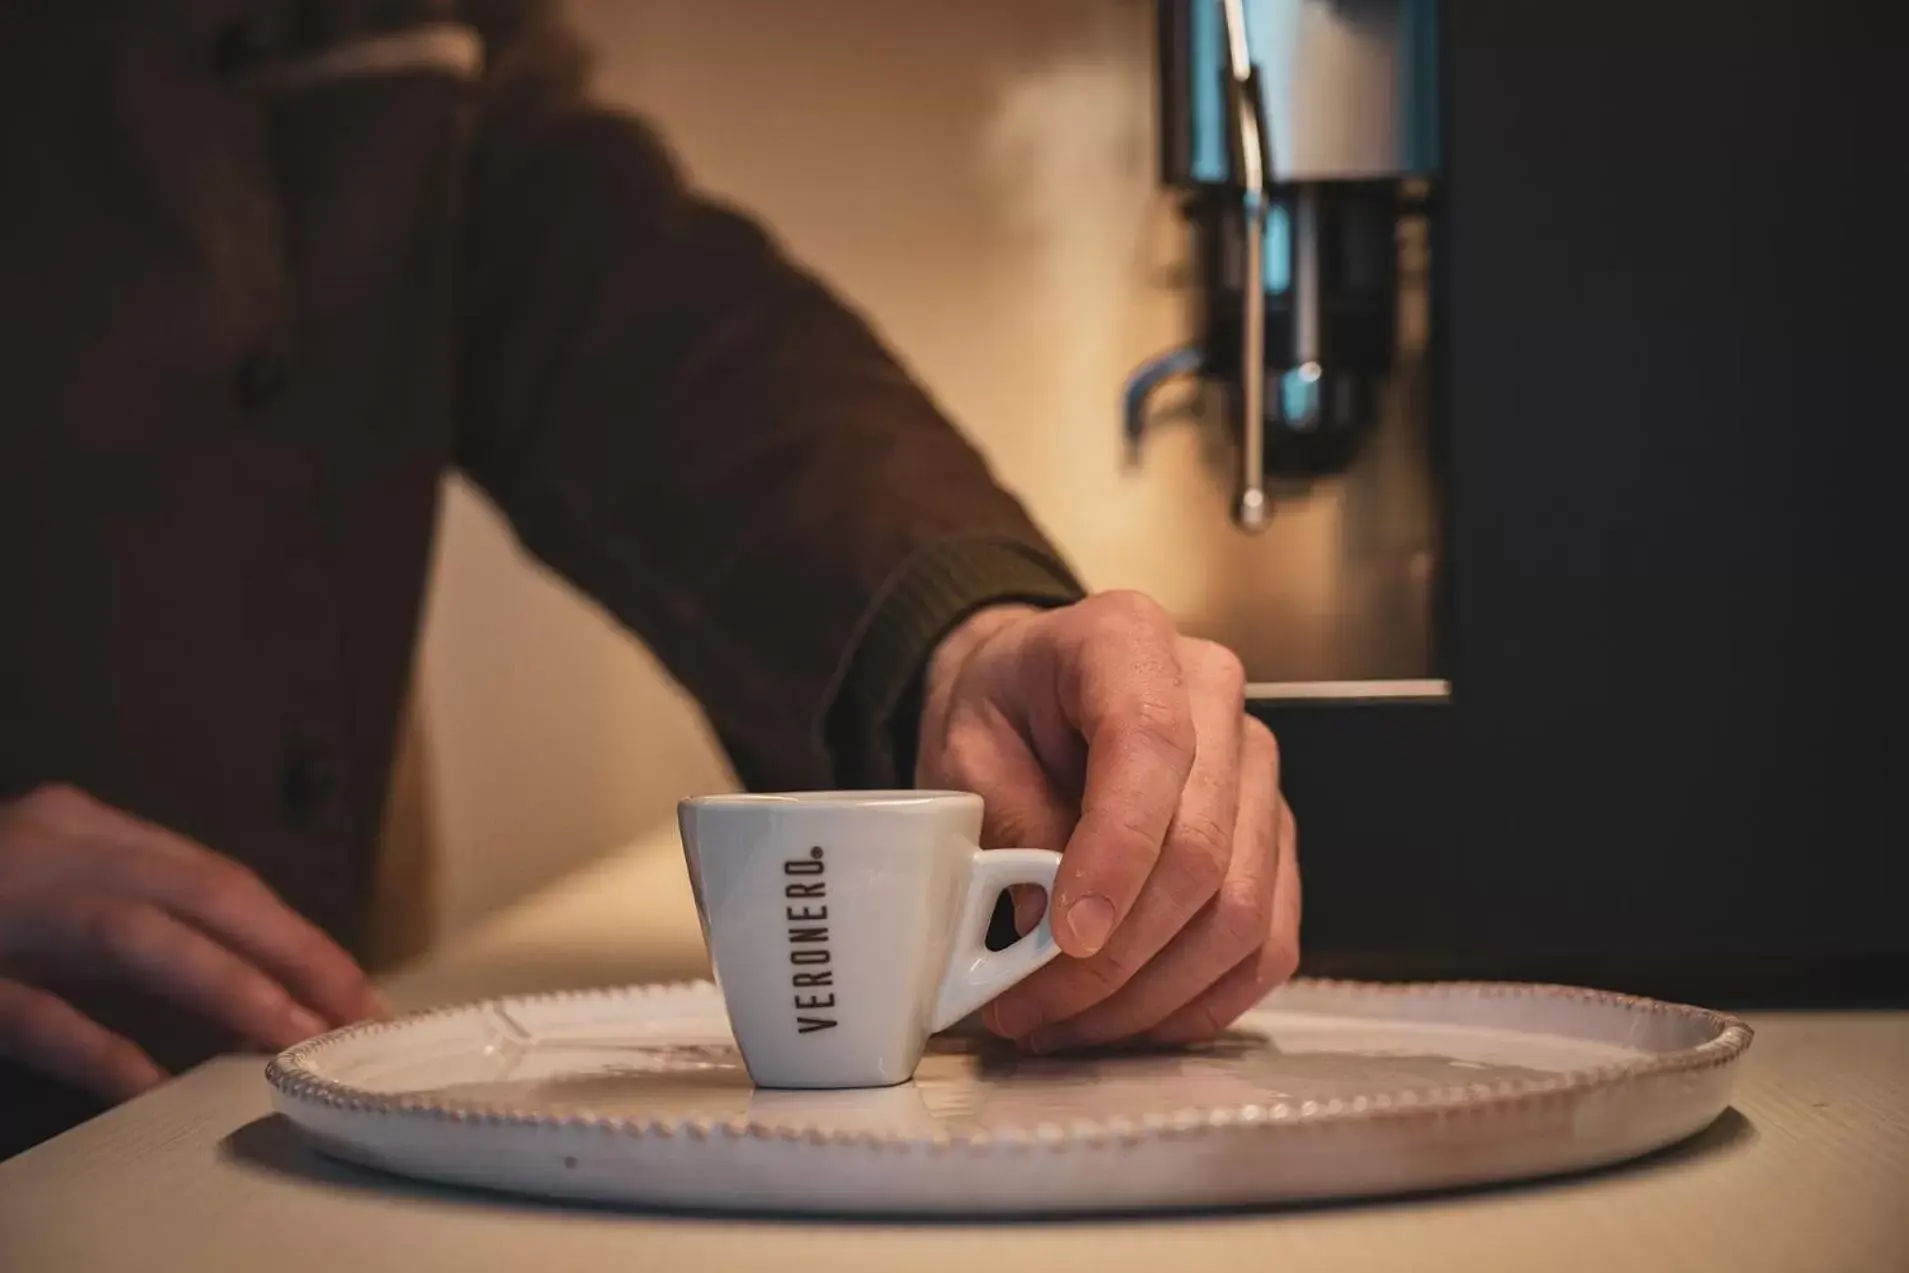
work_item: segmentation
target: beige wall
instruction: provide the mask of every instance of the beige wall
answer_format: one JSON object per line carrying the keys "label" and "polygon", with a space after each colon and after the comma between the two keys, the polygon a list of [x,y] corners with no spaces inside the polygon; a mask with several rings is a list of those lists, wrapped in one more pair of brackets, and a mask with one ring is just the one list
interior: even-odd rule
{"label": "beige wall", "polygon": [[[1143,471],[1124,468],[1117,416],[1120,384],[1133,365],[1184,337],[1180,231],[1153,183],[1151,2],[1141,0],[575,0],[571,8],[599,51],[602,94],[657,119],[699,182],[761,214],[796,254],[862,307],[1073,556],[1093,585],[1144,587],[1196,627],[1284,626],[1281,655],[1300,673],[1331,660],[1359,573],[1330,568],[1350,552],[1397,557],[1398,544],[1359,545],[1345,532],[1348,491],[1330,489],[1285,507],[1272,534],[1249,542],[1226,525],[1224,488],[1193,430],[1168,427],[1150,441]],[[426,638],[424,691],[444,856],[442,910],[453,930],[531,885],[665,821],[677,796],[731,781],[696,714],[642,651],[571,594],[521,563],[490,511],[458,487],[449,502]]]}

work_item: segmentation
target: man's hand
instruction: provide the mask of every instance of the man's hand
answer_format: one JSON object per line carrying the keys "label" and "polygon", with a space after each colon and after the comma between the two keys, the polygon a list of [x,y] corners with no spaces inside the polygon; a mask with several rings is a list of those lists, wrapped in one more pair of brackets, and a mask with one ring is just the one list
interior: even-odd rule
{"label": "man's hand", "polygon": [[93,1021],[35,982],[64,977],[122,980],[220,1023],[261,1047],[275,1051],[337,1025],[385,1013],[380,998],[348,954],[288,907],[247,869],[194,843],[64,787],[49,787],[0,806],[0,1053],[111,1100],[130,1098],[166,1077],[145,1051]]}
{"label": "man's hand", "polygon": [[[1063,848],[1063,863],[1055,881],[1053,930],[1064,955],[997,999],[982,1014],[989,1028],[1038,1052],[1130,1040],[1177,1044],[1211,1038],[1296,969],[1301,894],[1294,819],[1279,790],[1278,752],[1271,732],[1244,712],[1244,672],[1236,656],[1216,644],[1181,637],[1158,606],[1134,593],[1108,593],[1056,611],[1001,606],[973,616],[940,645],[928,673],[917,784],[973,791],[986,800],[985,845]],[[1039,896],[1016,899],[1017,920],[1024,932],[1039,918]]]}

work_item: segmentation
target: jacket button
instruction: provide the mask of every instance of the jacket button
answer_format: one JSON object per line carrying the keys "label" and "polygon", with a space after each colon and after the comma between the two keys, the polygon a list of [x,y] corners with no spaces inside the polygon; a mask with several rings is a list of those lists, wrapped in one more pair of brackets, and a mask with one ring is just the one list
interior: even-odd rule
{"label": "jacket button", "polygon": [[324,753],[309,747],[295,747],[287,752],[281,772],[280,795],[281,815],[287,826],[298,831],[309,830],[317,824],[328,809],[337,786],[335,771]]}
{"label": "jacket button", "polygon": [[255,350],[246,354],[240,361],[236,375],[236,392],[240,405],[248,411],[260,410],[269,406],[283,396],[290,383],[290,369],[282,358],[262,350]]}

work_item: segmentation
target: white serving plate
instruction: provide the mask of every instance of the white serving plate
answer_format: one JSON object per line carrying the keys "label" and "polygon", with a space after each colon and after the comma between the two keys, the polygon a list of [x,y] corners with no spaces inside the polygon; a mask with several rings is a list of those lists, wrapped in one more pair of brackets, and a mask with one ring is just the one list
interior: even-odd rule
{"label": "white serving plate", "polygon": [[1023,1059],[988,1039],[946,1036],[934,1041],[914,1081],[895,1088],[833,1092],[768,1091],[752,1087],[734,1048],[718,992],[707,984],[587,991],[494,1000],[342,1029],[288,1049],[267,1066],[277,1108],[326,1154],[412,1177],[544,1196],[657,1207],[819,1214],[1033,1214],[1221,1206],[1383,1195],[1542,1176],[1619,1162],[1693,1135],[1721,1114],[1752,1032],[1741,1020],[1703,1009],[1568,987],[1482,983],[1388,985],[1298,980],[1274,992],[1218,1042],[1185,1051]]}

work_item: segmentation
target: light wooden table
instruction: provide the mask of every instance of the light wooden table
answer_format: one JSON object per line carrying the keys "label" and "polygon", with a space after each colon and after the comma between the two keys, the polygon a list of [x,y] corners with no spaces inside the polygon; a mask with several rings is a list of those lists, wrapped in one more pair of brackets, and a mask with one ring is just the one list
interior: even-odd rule
{"label": "light wooden table", "polygon": [[[1566,1180],[1413,1200],[1291,1210],[1097,1222],[920,1225],[807,1223],[638,1213],[549,1205],[427,1187],[361,1172],[311,1155],[271,1112],[258,1057],[220,1060],[0,1166],[0,1270],[4,1273],[222,1273],[375,1273],[385,1269],[479,1271],[827,1269],[982,1273],[1015,1268],[1180,1273],[1198,1269],[1463,1271],[1768,1271],[1909,1270],[1909,1013],[1752,1015],[1757,1031],[1734,1109],[1696,1140],[1639,1164]],[[664,833],[506,914],[440,957],[390,983],[404,1005],[579,984],[700,974],[703,958],[673,842]]]}

